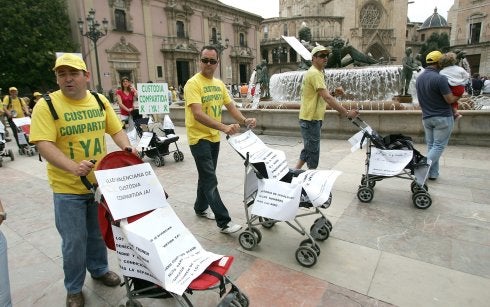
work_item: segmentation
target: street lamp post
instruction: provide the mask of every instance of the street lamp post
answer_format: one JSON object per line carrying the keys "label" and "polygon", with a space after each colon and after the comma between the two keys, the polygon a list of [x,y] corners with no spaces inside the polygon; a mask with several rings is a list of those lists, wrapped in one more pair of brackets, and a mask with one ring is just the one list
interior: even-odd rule
{"label": "street lamp post", "polygon": [[101,78],[100,74],[98,54],[97,47],[97,41],[102,37],[106,35],[108,30],[108,21],[105,17],[102,21],[102,31],[100,30],[100,26],[99,22],[95,18],[95,11],[92,7],[89,12],[86,18],[87,24],[87,32],[83,33],[84,31],[83,26],[84,22],[80,17],[77,23],[78,23],[80,34],[89,38],[93,42],[95,54],[97,75],[97,79],[98,83],[97,86],[97,90],[100,94],[102,91]]}
{"label": "street lamp post", "polygon": [[223,80],[222,75],[222,55],[223,51],[229,47],[229,39],[227,38],[226,37],[224,46],[222,43],[221,34],[219,31],[216,36],[216,38],[211,38],[211,42],[210,44],[215,47],[218,51],[219,52],[220,66],[220,79]]}

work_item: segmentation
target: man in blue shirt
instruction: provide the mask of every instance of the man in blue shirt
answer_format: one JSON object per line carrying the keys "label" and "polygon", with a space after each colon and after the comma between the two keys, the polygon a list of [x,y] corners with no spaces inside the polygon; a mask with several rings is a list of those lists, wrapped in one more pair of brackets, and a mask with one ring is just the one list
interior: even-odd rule
{"label": "man in blue shirt", "polygon": [[423,117],[423,123],[427,148],[427,158],[432,161],[428,176],[430,180],[436,180],[439,175],[439,159],[448,143],[454,124],[454,119],[451,107],[451,104],[457,101],[459,97],[453,95],[449,86],[447,77],[439,74],[440,67],[438,63],[442,56],[441,51],[432,51],[426,57],[427,66],[422,74],[416,80],[416,90]]}

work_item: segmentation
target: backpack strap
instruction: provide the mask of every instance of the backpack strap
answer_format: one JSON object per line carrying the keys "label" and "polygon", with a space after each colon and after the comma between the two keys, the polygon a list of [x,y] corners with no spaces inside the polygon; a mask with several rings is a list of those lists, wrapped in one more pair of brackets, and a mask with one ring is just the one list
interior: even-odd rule
{"label": "backpack strap", "polygon": [[105,110],[105,106],[100,98],[98,93],[94,91],[90,91],[91,93],[96,99],[99,105],[101,111],[104,111]]}
{"label": "backpack strap", "polygon": [[43,97],[45,100],[48,106],[54,120],[58,120],[59,118],[57,113],[55,109],[54,108],[51,98],[49,94],[44,94]]}

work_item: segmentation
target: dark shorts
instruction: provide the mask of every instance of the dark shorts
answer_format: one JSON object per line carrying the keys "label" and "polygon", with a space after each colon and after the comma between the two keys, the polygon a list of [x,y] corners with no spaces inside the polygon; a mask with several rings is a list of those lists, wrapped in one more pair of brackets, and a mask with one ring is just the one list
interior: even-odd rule
{"label": "dark shorts", "polygon": [[313,121],[299,120],[301,132],[304,144],[304,148],[301,152],[300,157],[301,160],[306,162],[308,169],[316,169],[318,165],[319,161],[320,147],[320,137],[322,124],[322,120],[311,120]]}

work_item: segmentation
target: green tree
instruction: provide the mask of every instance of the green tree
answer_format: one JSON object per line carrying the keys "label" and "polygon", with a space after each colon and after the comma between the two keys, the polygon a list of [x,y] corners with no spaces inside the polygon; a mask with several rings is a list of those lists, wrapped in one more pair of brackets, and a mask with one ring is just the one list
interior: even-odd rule
{"label": "green tree", "polygon": [[431,35],[422,46],[420,52],[422,56],[423,64],[424,68],[426,66],[425,59],[427,54],[431,52],[431,51],[438,50],[444,53],[449,51],[450,50],[450,46],[449,37],[447,33],[432,33]]}
{"label": "green tree", "polygon": [[56,52],[72,52],[76,51],[76,45],[72,40],[69,18],[64,0],[20,0],[14,1],[0,0],[0,4],[2,8],[2,15],[0,22],[1,33],[0,38],[0,86],[4,95],[9,86],[16,86],[19,90],[21,96],[31,93],[36,90],[44,91],[56,88],[56,83],[52,69]]}

